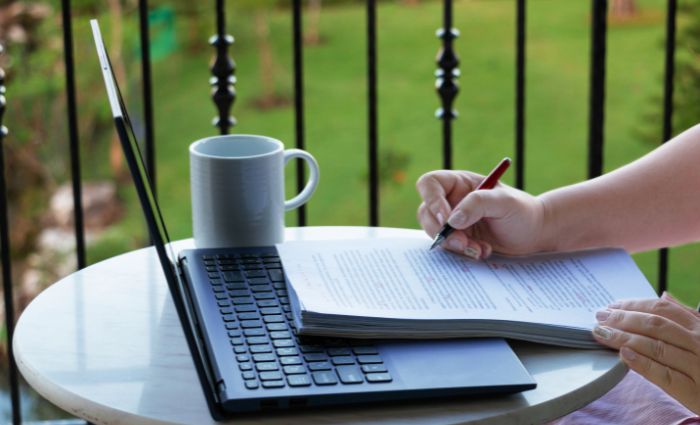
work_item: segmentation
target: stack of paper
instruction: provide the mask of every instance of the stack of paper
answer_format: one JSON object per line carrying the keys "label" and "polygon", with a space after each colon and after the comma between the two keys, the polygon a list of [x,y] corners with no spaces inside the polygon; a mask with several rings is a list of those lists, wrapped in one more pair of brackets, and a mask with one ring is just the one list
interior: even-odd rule
{"label": "stack of paper", "polygon": [[594,313],[616,300],[635,298],[655,298],[656,294],[630,256],[624,250],[612,249],[519,257],[494,256],[484,261],[473,261],[440,249],[429,251],[430,241],[428,237],[331,241],[292,241],[277,245],[288,279],[294,317],[299,334],[362,338],[417,338],[504,337],[574,347],[597,347],[590,331],[596,323]]}

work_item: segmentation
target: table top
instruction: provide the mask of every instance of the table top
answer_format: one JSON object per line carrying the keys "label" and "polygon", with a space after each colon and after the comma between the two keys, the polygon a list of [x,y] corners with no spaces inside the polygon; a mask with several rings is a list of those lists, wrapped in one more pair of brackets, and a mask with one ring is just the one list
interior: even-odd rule
{"label": "table top", "polygon": [[[29,384],[48,400],[72,414],[98,424],[162,424],[166,423],[213,424],[172,302],[155,251],[145,248],[115,257],[88,267],[61,280],[44,291],[28,307],[17,322],[14,338],[14,351],[19,369]],[[286,423],[322,424],[335,423],[389,424],[420,423],[492,423],[505,424],[545,422],[582,407],[611,389],[627,372],[614,351],[572,349],[518,342],[510,343],[538,384],[536,389],[509,396],[466,398],[385,405],[324,409],[274,414],[246,415],[235,419],[235,424]],[[307,227],[286,229],[286,240],[341,239],[426,236],[419,230],[355,227]],[[175,242],[177,249],[192,247],[192,240]]]}

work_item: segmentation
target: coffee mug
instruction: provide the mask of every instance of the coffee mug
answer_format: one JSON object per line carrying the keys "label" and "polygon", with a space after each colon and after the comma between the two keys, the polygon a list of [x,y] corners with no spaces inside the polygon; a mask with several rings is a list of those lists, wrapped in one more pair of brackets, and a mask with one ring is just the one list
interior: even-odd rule
{"label": "coffee mug", "polygon": [[[271,246],[284,240],[284,213],[302,205],[309,200],[316,188],[319,180],[319,167],[313,156],[305,151],[297,149],[284,149],[283,143],[273,138],[256,135],[224,135],[200,139],[189,146],[193,230],[195,245],[199,248]],[[284,167],[292,158],[302,158],[309,166],[310,176],[303,190],[292,199],[285,201]]]}

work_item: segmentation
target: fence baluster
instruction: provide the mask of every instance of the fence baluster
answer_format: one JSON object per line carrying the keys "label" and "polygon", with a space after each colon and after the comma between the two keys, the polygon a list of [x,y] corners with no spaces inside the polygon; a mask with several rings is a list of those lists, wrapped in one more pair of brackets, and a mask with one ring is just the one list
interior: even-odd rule
{"label": "fence baluster", "polygon": [[[294,94],[295,116],[295,144],[297,149],[305,149],[304,105],[303,55],[302,28],[302,13],[301,0],[293,0],[293,54],[294,76]],[[305,171],[303,161],[297,159],[296,164],[296,178],[297,188],[299,192],[303,189],[305,182]],[[306,205],[303,205],[297,209],[298,213],[298,226],[306,226]]]}
{"label": "fence baluster", "polygon": [[515,182],[518,189],[524,189],[525,145],[525,87],[526,31],[526,4],[525,0],[517,0],[516,21],[516,129],[515,164]]}
{"label": "fence baluster", "polygon": [[379,189],[378,166],[377,109],[377,78],[376,55],[376,0],[367,0],[367,27],[368,81],[368,125],[369,151],[368,155],[369,161],[369,174],[370,178],[369,197],[369,222],[370,226],[379,226]]}
{"label": "fence baluster", "polygon": [[[20,394],[19,389],[17,368],[13,352],[14,314],[13,292],[10,247],[10,240],[8,220],[8,202],[5,175],[4,142],[9,130],[1,123],[6,109],[5,86],[5,75],[4,70],[0,69],[0,196],[3,202],[0,211],[0,246],[2,258],[2,269],[5,313],[5,322],[7,337],[7,346],[9,365],[9,378],[13,425],[21,424]],[[0,46],[0,54],[4,47]]]}
{"label": "fence baluster", "polygon": [[77,114],[73,46],[73,37],[71,17],[71,5],[70,0],[62,0],[62,12],[66,89],[69,131],[71,173],[74,207],[74,221],[76,241],[76,249],[78,269],[84,268],[86,264],[84,227],[83,220],[81,179],[79,139],[77,120]]}
{"label": "fence baluster", "polygon": [[[663,117],[662,144],[669,140],[672,136],[673,94],[674,86],[673,82],[675,71],[675,45],[677,4],[677,0],[668,0],[667,8],[666,31],[665,56],[664,94],[663,103]],[[658,289],[659,295],[667,289],[669,253],[667,248],[663,248],[659,252]]]}
{"label": "fence baluster", "polygon": [[452,121],[456,118],[457,112],[451,107],[460,89],[456,80],[459,76],[459,60],[453,48],[453,40],[459,36],[459,31],[453,28],[453,0],[444,0],[443,11],[443,27],[437,31],[437,35],[442,41],[442,47],[438,53],[437,62],[438,68],[436,72],[436,87],[442,106],[436,112],[436,116],[442,120],[443,144],[443,168],[452,169]]}
{"label": "fence baluster", "polygon": [[142,93],[144,106],[145,136],[146,169],[150,178],[153,195],[156,196],[156,189],[157,185],[156,180],[155,157],[154,125],[153,112],[152,89],[151,61],[150,60],[150,42],[148,20],[148,4],[147,0],[139,0],[140,43],[141,47],[142,77]]}
{"label": "fence baluster", "polygon": [[605,72],[607,20],[608,0],[592,0],[592,21],[591,54],[589,119],[589,132],[588,177],[592,178],[601,175],[603,171],[604,116],[605,102]]}
{"label": "fence baluster", "polygon": [[216,48],[216,57],[210,69],[213,76],[210,79],[210,83],[213,88],[212,93],[212,98],[218,110],[218,117],[214,117],[213,124],[219,128],[221,134],[228,134],[231,127],[235,126],[236,122],[235,118],[229,114],[236,97],[235,86],[236,80],[235,75],[235,63],[232,58],[228,55],[228,48],[234,41],[233,37],[225,33],[225,9],[224,0],[216,0],[216,14],[217,34],[211,37],[209,43]]}

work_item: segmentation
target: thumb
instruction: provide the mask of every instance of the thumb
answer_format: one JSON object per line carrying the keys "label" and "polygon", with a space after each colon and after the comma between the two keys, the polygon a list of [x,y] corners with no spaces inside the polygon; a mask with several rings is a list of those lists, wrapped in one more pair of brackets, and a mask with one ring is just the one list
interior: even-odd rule
{"label": "thumb", "polygon": [[503,218],[512,210],[514,199],[510,196],[506,196],[503,190],[484,190],[474,191],[468,194],[453,210],[447,221],[454,229],[465,229],[471,226],[483,218]]}

